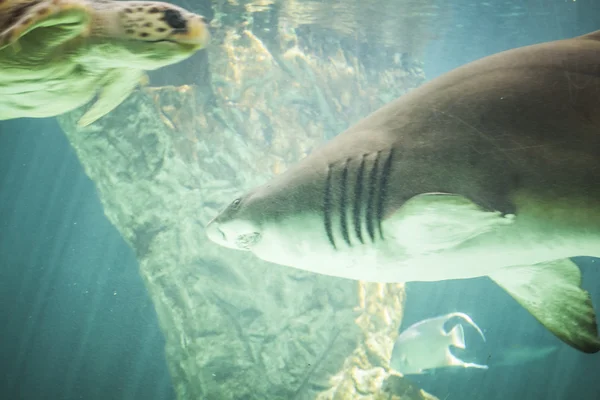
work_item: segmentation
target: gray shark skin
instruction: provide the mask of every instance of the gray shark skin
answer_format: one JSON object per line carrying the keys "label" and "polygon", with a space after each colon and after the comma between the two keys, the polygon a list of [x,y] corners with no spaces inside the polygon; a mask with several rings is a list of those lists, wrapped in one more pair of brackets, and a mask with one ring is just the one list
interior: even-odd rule
{"label": "gray shark skin", "polygon": [[541,360],[549,356],[558,350],[558,346],[547,346],[541,347],[524,346],[520,347],[504,349],[498,351],[499,356],[496,361],[495,357],[490,356],[491,366],[495,367],[506,366],[518,366],[527,363]]}
{"label": "gray shark skin", "polygon": [[248,251],[269,262],[337,277],[378,282],[432,281],[489,277],[497,283],[558,338],[582,352],[593,353],[600,351],[595,314],[588,293],[580,288],[581,275],[571,256],[600,256],[600,31],[579,37],[518,48],[477,60],[438,77],[372,113],[282,173],[234,201],[208,224],[205,231],[212,241],[224,247]]}

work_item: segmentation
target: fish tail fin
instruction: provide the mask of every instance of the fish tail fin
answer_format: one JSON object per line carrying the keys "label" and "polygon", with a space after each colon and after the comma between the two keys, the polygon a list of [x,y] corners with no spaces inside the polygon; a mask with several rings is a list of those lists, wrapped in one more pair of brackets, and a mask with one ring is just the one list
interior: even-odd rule
{"label": "fish tail fin", "polygon": [[451,342],[452,345],[458,348],[465,349],[466,347],[464,335],[464,331],[462,325],[458,324],[452,328],[448,334],[450,338]]}
{"label": "fish tail fin", "polygon": [[600,340],[598,336],[596,317],[589,294],[581,288],[581,274],[578,266],[569,259],[563,259],[550,262],[527,266],[518,266],[502,269],[489,276],[519,303],[531,313],[537,320],[561,340],[576,349],[585,353],[595,353],[600,351]]}
{"label": "fish tail fin", "polygon": [[[449,349],[447,349],[446,352],[446,365],[451,366],[459,366],[465,368],[467,368],[488,369],[488,366],[479,364],[466,362],[458,358],[451,353]],[[461,325],[456,325],[459,326]]]}

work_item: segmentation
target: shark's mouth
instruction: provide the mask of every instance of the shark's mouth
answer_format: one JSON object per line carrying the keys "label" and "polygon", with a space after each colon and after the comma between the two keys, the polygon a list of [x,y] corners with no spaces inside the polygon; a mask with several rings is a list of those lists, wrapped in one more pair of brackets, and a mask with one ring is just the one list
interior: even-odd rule
{"label": "shark's mouth", "polygon": [[244,234],[237,236],[235,243],[238,248],[248,250],[260,240],[260,233],[256,232],[251,232],[253,233]]}

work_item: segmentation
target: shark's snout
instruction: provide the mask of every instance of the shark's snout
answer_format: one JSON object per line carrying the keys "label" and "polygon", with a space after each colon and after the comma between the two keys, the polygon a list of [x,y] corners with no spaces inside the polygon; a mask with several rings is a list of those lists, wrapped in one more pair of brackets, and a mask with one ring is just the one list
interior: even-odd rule
{"label": "shark's snout", "polygon": [[240,221],[231,221],[224,223],[220,222],[215,218],[207,224],[205,231],[208,238],[213,242],[224,247],[240,250],[249,250],[249,248],[260,240],[260,233],[255,230],[251,225]]}
{"label": "shark's snout", "polygon": [[212,219],[205,228],[205,231],[208,238],[211,241],[222,246],[229,247],[226,235],[221,231],[219,227],[219,223]]}

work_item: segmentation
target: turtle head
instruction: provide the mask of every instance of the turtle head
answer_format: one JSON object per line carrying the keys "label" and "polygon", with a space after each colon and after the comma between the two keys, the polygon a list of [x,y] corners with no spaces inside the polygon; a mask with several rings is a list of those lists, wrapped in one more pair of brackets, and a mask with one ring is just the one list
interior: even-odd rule
{"label": "turtle head", "polygon": [[99,41],[103,56],[110,59],[110,65],[114,67],[120,64],[124,67],[152,70],[181,61],[207,46],[210,40],[210,33],[206,18],[177,6],[167,3],[150,1],[125,1],[121,2],[97,0],[94,4],[96,9],[91,30],[91,38],[110,38],[109,42],[105,40]]}

